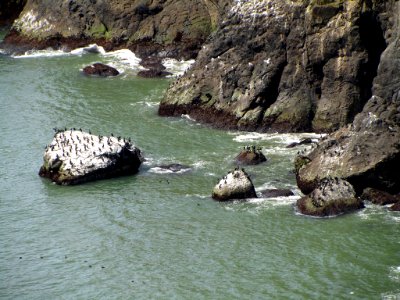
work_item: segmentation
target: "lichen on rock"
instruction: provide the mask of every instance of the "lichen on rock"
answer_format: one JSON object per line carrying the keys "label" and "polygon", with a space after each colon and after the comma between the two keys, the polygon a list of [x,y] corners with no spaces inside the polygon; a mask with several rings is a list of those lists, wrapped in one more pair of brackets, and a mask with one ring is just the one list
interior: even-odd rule
{"label": "lichen on rock", "polygon": [[46,148],[43,158],[44,162],[39,172],[40,176],[49,178],[57,184],[66,185],[77,184],[99,179],[115,177],[116,176],[133,174],[137,173],[140,166],[143,160],[140,149],[134,146],[129,140],[119,137],[109,136],[111,137],[93,135],[93,134],[71,129],[72,130],[57,131],[51,143]]}

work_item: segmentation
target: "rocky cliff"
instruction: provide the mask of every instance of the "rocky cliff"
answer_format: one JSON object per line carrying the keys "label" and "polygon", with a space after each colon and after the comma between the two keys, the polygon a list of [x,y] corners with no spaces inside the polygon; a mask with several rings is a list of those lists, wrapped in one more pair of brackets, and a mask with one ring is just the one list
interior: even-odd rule
{"label": "rocky cliff", "polygon": [[155,54],[173,57],[192,57],[196,55],[201,45],[209,35],[216,27],[227,6],[232,0],[217,1],[213,0],[197,0],[193,1],[177,0],[78,0],[55,0],[51,1],[33,0],[28,0],[18,19],[14,22],[12,30],[5,42],[9,47],[19,45],[26,49],[31,48],[42,48],[51,46],[55,48],[84,46],[91,42],[96,42],[104,46],[108,49],[119,47],[128,47],[137,54],[144,56]]}
{"label": "rocky cliff", "polygon": [[218,30],[203,47],[193,68],[170,87],[159,109],[160,115],[173,115],[188,114],[200,121],[221,127],[247,130],[270,131],[304,131],[331,132],[353,121],[355,115],[361,111],[372,94],[372,85],[380,61],[380,57],[393,35],[394,7],[399,6],[397,1],[359,1],[321,0],[297,1],[281,0],[244,1],[238,0],[232,7]]}

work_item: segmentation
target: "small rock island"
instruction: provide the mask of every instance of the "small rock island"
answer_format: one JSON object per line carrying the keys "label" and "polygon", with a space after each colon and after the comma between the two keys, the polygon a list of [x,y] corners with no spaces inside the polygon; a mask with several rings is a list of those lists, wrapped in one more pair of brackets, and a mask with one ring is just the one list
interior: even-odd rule
{"label": "small rock island", "polygon": [[137,173],[140,166],[143,160],[140,149],[134,146],[129,139],[125,139],[121,137],[108,136],[99,136],[84,132],[81,130],[70,129],[72,130],[57,130],[51,143],[46,146],[43,158],[44,160],[42,167],[40,168],[39,175],[50,179],[57,184],[62,185],[68,185],[79,184],[90,181]]}

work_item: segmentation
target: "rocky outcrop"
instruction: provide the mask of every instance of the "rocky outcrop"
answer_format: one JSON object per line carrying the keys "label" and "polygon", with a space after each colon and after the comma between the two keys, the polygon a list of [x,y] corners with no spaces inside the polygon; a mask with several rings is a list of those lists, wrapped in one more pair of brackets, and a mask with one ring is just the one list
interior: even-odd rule
{"label": "rocky outcrop", "polygon": [[140,149],[132,145],[130,141],[119,137],[112,137],[99,136],[73,129],[64,131],[57,131],[51,143],[47,146],[43,157],[44,161],[43,166],[40,168],[39,175],[50,179],[54,182],[61,185],[67,185],[78,184],[90,181],[124,175],[136,174],[143,160]]}
{"label": "rocky outcrop", "polygon": [[257,147],[253,145],[254,146],[246,146],[236,157],[236,163],[242,165],[256,165],[267,161],[267,159],[266,158],[262,152],[262,148],[261,147]]}
{"label": "rocky outcrop", "polygon": [[119,75],[119,71],[116,69],[110,66],[100,63],[94,63],[94,64],[87,66],[83,68],[83,73],[86,75],[91,76],[95,76],[106,77],[115,76]]}
{"label": "rocky outcrop", "polygon": [[400,201],[390,207],[390,210],[393,211],[400,211]]}
{"label": "rocky outcrop", "polygon": [[209,34],[214,31],[227,6],[232,0],[215,1],[211,0],[196,0],[192,1],[178,0],[167,1],[163,0],[96,0],[85,0],[81,1],[73,0],[56,0],[50,1],[28,0],[19,18],[14,22],[13,29],[2,47],[23,46],[24,49],[35,48],[39,49],[48,47],[61,48],[75,48],[85,46],[91,41],[101,45],[107,50],[120,47],[127,47],[137,54],[143,57],[155,54],[171,57],[194,57]]}
{"label": "rocky outcrop", "polygon": [[386,192],[371,188],[366,188],[360,197],[362,200],[366,200],[371,202],[375,204],[382,205],[393,204],[399,202],[400,202],[400,196],[394,195],[392,195]]}
{"label": "rocky outcrop", "polygon": [[241,170],[236,169],[230,172],[220,180],[218,184],[214,188],[212,194],[212,198],[219,201],[225,201],[237,199],[256,198],[257,196],[255,191],[254,186],[249,176],[243,169]]}
{"label": "rocky outcrop", "polygon": [[334,216],[353,211],[364,207],[362,201],[356,197],[355,192],[350,183],[341,179],[330,177],[320,181],[315,189],[308,195],[303,197],[297,201],[297,207],[300,213],[307,215],[321,217]]}
{"label": "rocky outcrop", "polygon": [[364,107],[363,111],[356,116],[353,123],[324,138],[309,154],[297,156],[295,163],[297,182],[300,189],[306,194],[312,191],[321,179],[331,176],[335,176],[348,180],[354,187],[358,195],[366,188],[369,187],[395,194],[400,192],[400,176],[398,176],[398,166],[400,166],[400,39],[400,2],[394,3],[389,1],[385,4],[392,9],[385,16],[381,15],[383,21],[389,19],[391,25],[385,29],[385,35],[388,46],[382,54],[379,66],[372,90],[373,94]]}
{"label": "rocky outcrop", "polygon": [[159,107],[159,115],[166,116],[188,114],[196,120],[224,128],[264,131],[305,131],[330,132],[353,121],[355,115],[360,112],[371,95],[372,82],[376,74],[381,54],[394,32],[393,23],[399,4],[395,1],[322,1],[312,0],[304,1],[276,0],[244,1],[238,0],[234,5],[218,30],[203,47],[196,62],[190,70],[170,87]]}

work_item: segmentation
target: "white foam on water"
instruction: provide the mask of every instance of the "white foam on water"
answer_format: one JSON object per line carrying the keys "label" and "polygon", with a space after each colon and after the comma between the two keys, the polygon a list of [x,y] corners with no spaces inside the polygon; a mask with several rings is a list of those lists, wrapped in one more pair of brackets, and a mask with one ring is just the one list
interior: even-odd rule
{"label": "white foam on water", "polygon": [[233,132],[229,133],[234,136],[233,140],[240,143],[249,142],[265,141],[269,141],[282,144],[289,145],[290,143],[297,142],[305,138],[310,138],[316,141],[325,136],[325,134],[307,133],[289,133],[285,134],[271,133],[265,133],[251,132],[247,133],[239,132]]}
{"label": "white foam on water", "polygon": [[181,60],[179,61],[175,59],[169,58],[165,58],[167,59],[162,60],[162,64],[166,67],[166,71],[172,73],[173,75],[167,77],[173,77],[180,76],[184,74],[186,70],[188,70],[195,61],[194,59],[188,60]]}
{"label": "white foam on water", "polygon": [[84,47],[78,48],[75,49],[70,52],[73,55],[81,55],[89,53],[104,54],[102,55],[106,54],[106,52],[102,46],[98,46],[97,44],[91,44],[89,45]]}
{"label": "white foam on water", "polygon": [[159,102],[143,101],[137,101],[139,102],[130,103],[131,106],[138,106],[138,105],[150,107],[155,107],[159,106]]}
{"label": "white foam on water", "polygon": [[19,59],[20,58],[36,58],[45,57],[43,58],[50,57],[54,57],[67,56],[71,53],[60,50],[46,49],[44,50],[30,50],[21,55],[11,55],[11,57]]}
{"label": "white foam on water", "polygon": [[176,171],[171,170],[167,168],[155,167],[154,167],[149,170],[150,173],[161,174],[182,174],[190,171],[191,170],[190,168],[186,168]]}

